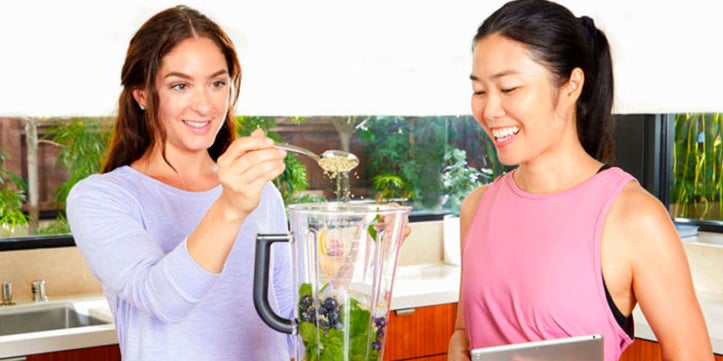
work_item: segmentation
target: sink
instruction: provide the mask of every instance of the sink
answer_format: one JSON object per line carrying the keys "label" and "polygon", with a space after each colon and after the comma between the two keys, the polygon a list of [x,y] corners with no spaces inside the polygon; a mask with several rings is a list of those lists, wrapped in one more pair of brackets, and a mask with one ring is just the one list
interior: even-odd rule
{"label": "sink", "polygon": [[109,324],[110,322],[78,312],[71,304],[55,304],[51,305],[46,305],[12,306],[0,307],[0,336],[25,333],[64,329],[88,326]]}

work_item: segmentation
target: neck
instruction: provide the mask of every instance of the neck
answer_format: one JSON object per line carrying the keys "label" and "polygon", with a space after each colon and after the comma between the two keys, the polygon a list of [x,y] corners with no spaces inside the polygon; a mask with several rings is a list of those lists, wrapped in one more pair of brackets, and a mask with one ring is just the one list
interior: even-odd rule
{"label": "neck", "polygon": [[569,189],[582,183],[594,175],[603,164],[587,154],[580,145],[578,150],[565,152],[552,156],[541,156],[536,159],[520,164],[514,174],[514,179],[519,188],[529,193],[540,194],[546,194],[555,193]]}
{"label": "neck", "polygon": [[210,157],[207,152],[198,152],[190,154],[176,154],[167,151],[164,159],[161,149],[148,151],[144,156],[131,164],[132,167],[149,176],[173,187],[188,191],[202,191],[210,189],[218,185],[218,177],[216,164]]}

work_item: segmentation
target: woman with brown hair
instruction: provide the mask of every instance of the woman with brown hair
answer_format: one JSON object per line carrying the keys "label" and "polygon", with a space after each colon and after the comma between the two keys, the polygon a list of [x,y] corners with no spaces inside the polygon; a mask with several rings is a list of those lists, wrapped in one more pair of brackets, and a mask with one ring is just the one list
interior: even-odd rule
{"label": "woman with brown hair", "polygon": [[[95,276],[101,281],[115,320],[123,360],[289,360],[287,336],[269,329],[257,315],[252,302],[253,251],[256,233],[285,233],[287,229],[284,206],[279,192],[270,181],[283,172],[285,152],[273,147],[273,142],[258,130],[248,137],[235,139],[233,110],[239,91],[241,69],[232,41],[218,25],[196,10],[178,5],[160,12],[146,21],[131,39],[121,74],[122,88],[110,150],[101,174],[93,175],[76,184],[67,198],[67,215],[74,238]],[[271,297],[282,314],[291,315],[293,298],[289,252],[274,252]]]}

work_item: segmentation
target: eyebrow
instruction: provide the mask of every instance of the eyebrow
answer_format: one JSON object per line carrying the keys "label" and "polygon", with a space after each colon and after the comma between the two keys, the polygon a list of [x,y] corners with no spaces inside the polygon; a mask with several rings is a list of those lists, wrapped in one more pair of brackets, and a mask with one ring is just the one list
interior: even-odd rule
{"label": "eyebrow", "polygon": [[[180,72],[170,72],[164,76],[164,78],[168,78],[174,76],[186,79],[190,79],[192,77],[188,75]],[[222,75],[228,75],[228,71],[226,69],[222,69],[210,75],[212,78],[215,77]]]}
{"label": "eyebrow", "polygon": [[[518,74],[518,72],[511,70],[504,70],[493,75],[492,78],[500,78],[506,76]],[[477,81],[478,82],[482,80],[473,74],[470,74],[469,78],[473,81]]]}

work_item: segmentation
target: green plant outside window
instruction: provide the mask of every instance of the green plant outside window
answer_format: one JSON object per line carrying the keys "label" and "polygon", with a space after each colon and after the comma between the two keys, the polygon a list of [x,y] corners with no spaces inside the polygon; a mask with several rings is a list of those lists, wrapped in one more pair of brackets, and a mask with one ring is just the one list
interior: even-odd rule
{"label": "green plant outside window", "polygon": [[[441,210],[457,214],[462,200],[477,186],[488,183],[511,168],[501,165],[497,160],[494,147],[472,116],[433,116],[427,117],[369,116],[356,123],[350,135],[363,145],[366,169],[358,169],[363,184],[377,200],[403,202],[414,206],[416,211]],[[721,223],[723,211],[723,150],[722,136],[723,113],[707,114],[691,113],[676,115],[674,123],[675,137],[672,145],[673,161],[667,165],[672,176],[669,198],[669,208],[672,217]],[[67,181],[54,191],[58,209],[62,209],[68,190],[79,180],[100,170],[102,159],[105,154],[112,123],[111,119],[95,118],[73,118],[64,120],[56,120],[57,124],[49,133],[52,137],[40,140],[60,147],[55,166],[69,173]],[[317,196],[310,195],[307,168],[293,154],[289,154],[286,172],[274,181],[287,204],[324,201]],[[8,171],[3,165],[7,158],[4,153],[0,153],[0,188],[5,205],[15,205],[13,214],[6,209],[0,209],[0,214],[11,227],[27,222],[27,217],[20,210],[28,192],[22,179]],[[241,116],[236,118],[238,135],[248,135],[253,129],[261,128],[278,141],[283,141],[275,131],[279,117],[267,116]],[[60,211],[57,219],[36,231],[41,234],[68,233],[67,224]],[[330,122],[347,120],[347,117],[330,117]],[[291,118],[303,128],[304,118]],[[313,130],[303,137],[315,137]]]}
{"label": "green plant outside window", "polygon": [[672,181],[670,203],[670,211],[674,218],[683,218],[701,221],[715,221],[719,222],[723,220],[723,113],[685,113],[675,115],[674,128],[675,132],[673,148]]}

